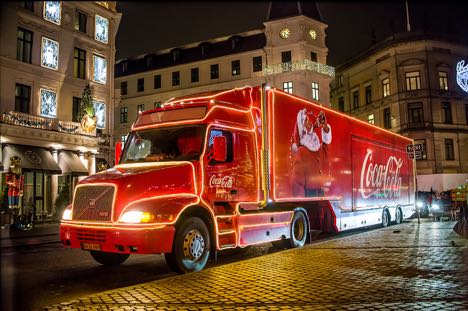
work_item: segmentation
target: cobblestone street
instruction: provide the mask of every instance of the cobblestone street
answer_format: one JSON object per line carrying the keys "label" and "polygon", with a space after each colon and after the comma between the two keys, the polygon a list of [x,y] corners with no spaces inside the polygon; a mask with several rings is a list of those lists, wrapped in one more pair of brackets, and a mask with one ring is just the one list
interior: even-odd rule
{"label": "cobblestone street", "polygon": [[198,273],[183,275],[104,292],[48,307],[41,310],[377,310],[468,310],[468,240],[460,237],[453,230],[455,221],[433,222],[429,219],[422,219],[419,227],[416,220],[407,221],[402,224],[338,238],[327,241],[309,245],[301,249],[291,249],[204,270]]}

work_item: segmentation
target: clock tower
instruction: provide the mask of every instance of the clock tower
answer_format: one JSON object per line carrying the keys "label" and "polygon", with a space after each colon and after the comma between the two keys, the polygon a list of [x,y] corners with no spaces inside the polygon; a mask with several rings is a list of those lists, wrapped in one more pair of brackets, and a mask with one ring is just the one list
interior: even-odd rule
{"label": "clock tower", "polygon": [[266,43],[266,67],[264,72],[268,82],[271,86],[291,92],[296,95],[307,98],[325,105],[329,106],[329,85],[334,76],[334,69],[326,65],[328,50],[325,42],[327,25],[323,22],[315,1],[276,2],[272,1],[269,6],[265,27]]}

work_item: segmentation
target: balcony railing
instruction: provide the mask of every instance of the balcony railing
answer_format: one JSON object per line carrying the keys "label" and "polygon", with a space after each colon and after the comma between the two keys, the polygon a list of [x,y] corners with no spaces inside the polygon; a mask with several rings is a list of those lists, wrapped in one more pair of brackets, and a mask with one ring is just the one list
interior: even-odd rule
{"label": "balcony railing", "polygon": [[8,124],[16,125],[24,127],[34,128],[46,130],[62,132],[62,133],[75,134],[90,136],[96,137],[96,130],[90,133],[83,131],[80,123],[76,122],[68,121],[64,121],[58,120],[54,118],[48,118],[29,114],[20,112],[11,111],[2,114],[2,122]]}
{"label": "balcony railing", "polygon": [[336,76],[335,75],[335,71],[334,67],[319,63],[308,60],[289,62],[278,64],[266,66],[266,67],[263,71],[264,76],[288,72],[303,70],[307,70],[315,72],[332,77]]}

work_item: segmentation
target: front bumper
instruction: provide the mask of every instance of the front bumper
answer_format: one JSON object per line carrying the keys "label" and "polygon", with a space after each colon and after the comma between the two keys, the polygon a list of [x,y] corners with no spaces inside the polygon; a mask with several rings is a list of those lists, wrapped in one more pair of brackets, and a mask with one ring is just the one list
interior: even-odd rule
{"label": "front bumper", "polygon": [[174,226],[166,226],[140,228],[120,226],[119,227],[101,226],[93,226],[68,223],[62,223],[60,226],[60,238],[64,246],[75,248],[82,248],[83,243],[98,245],[101,251],[108,252],[132,254],[155,254],[171,252],[175,230]]}

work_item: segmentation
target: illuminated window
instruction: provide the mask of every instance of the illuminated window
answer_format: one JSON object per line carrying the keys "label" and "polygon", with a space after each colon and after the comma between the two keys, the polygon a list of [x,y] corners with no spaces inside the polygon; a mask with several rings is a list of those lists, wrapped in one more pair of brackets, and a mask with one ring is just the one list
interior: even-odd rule
{"label": "illuminated window", "polygon": [[418,103],[409,103],[408,106],[408,121],[410,124],[420,125],[424,120],[422,103],[420,102],[416,102]]}
{"label": "illuminated window", "polygon": [[107,61],[105,58],[95,55],[93,55],[94,74],[93,75],[94,81],[103,84],[105,84],[107,80]]}
{"label": "illuminated window", "polygon": [[17,60],[28,63],[31,63],[32,48],[32,44],[33,34],[31,31],[21,28],[18,28],[17,37]]}
{"label": "illuminated window", "polygon": [[409,72],[405,73],[406,81],[406,90],[409,91],[413,90],[417,90],[421,89],[420,75],[419,71],[414,71],[416,72]]}
{"label": "illuminated window", "polygon": [[192,83],[199,82],[199,68],[192,68],[191,71],[191,81]]}
{"label": "illuminated window", "polygon": [[358,109],[359,107],[359,91],[357,90],[353,92],[353,109]]}
{"label": "illuminated window", "polygon": [[372,100],[372,89],[370,85],[365,87],[365,95],[366,105],[367,105],[371,104]]}
{"label": "illuminated window", "polygon": [[452,119],[451,106],[450,102],[442,102],[441,106],[442,110],[442,122],[446,124],[450,124],[452,123]]}
{"label": "illuminated window", "polygon": [[342,97],[341,96],[338,100],[338,109],[340,112],[344,112],[344,98]]}
{"label": "illuminated window", "polygon": [[95,16],[95,40],[105,43],[108,43],[109,21],[109,20],[97,14]]}
{"label": "illuminated window", "polygon": [[262,71],[262,56],[255,56],[257,57],[253,57],[253,72],[258,72]]}
{"label": "illuminated window", "polygon": [[219,77],[219,66],[218,64],[214,64],[210,66],[210,75],[211,79],[218,79]]}
{"label": "illuminated window", "polygon": [[375,124],[374,115],[375,114],[369,114],[367,120],[368,118],[368,123],[373,124]]}
{"label": "illuminated window", "polygon": [[161,87],[161,75],[155,75],[154,78],[154,89],[160,89]]}
{"label": "illuminated window", "polygon": [[122,81],[120,87],[121,85],[121,95],[127,95],[127,81]]}
{"label": "illuminated window", "polygon": [[145,108],[144,109],[144,104],[140,104],[138,105],[137,106],[137,114],[142,114],[140,113],[144,112]]}
{"label": "illuminated window", "polygon": [[97,129],[103,129],[105,128],[106,112],[106,107],[104,102],[97,101],[93,101],[94,108],[95,110],[95,114],[97,118],[97,120],[96,125]]}
{"label": "illuminated window", "polygon": [[127,123],[128,121],[128,107],[124,107],[120,108],[120,123]]}
{"label": "illuminated window", "polygon": [[[425,139],[415,139],[414,142],[416,144],[421,144],[422,146],[422,157],[421,159],[423,160],[427,160],[426,146],[426,142]],[[420,160],[420,159],[416,159],[419,160]]]}
{"label": "illuminated window", "polygon": [[448,82],[447,73],[445,72],[439,72],[439,82],[440,90],[444,90],[447,91],[448,89]]}
{"label": "illuminated window", "polygon": [[139,78],[137,81],[137,91],[139,92],[143,92],[144,90],[144,78]]}
{"label": "illuminated window", "polygon": [[86,61],[86,52],[83,50],[75,47],[74,52],[74,77],[82,79],[85,79]]}
{"label": "illuminated window", "polygon": [[176,86],[180,85],[180,72],[178,71],[174,72],[172,72],[172,86]]}
{"label": "illuminated window", "polygon": [[454,160],[454,148],[453,139],[446,139],[444,140],[445,150],[445,154],[446,160]]}
{"label": "illuminated window", "polygon": [[73,122],[79,122],[82,120],[79,120],[79,114],[81,103],[81,98],[75,97],[73,97],[72,106],[72,118]]}
{"label": "illuminated window", "polygon": [[391,112],[390,108],[385,108],[383,112],[384,126],[384,128],[389,129],[392,127],[391,124]]}
{"label": "illuminated window", "polygon": [[316,52],[312,52],[311,51],[310,56],[311,61],[316,62],[317,62],[317,54]]}
{"label": "illuminated window", "polygon": [[312,82],[312,99],[315,100],[319,100],[319,84],[316,82]]}
{"label": "illuminated window", "polygon": [[389,80],[390,79],[386,78],[382,80],[382,87],[383,93],[383,97],[386,97],[390,95],[390,89]]}
{"label": "illuminated window", "polygon": [[59,48],[59,44],[57,41],[44,37],[42,37],[41,60],[41,66],[44,67],[51,69],[57,70],[58,68]]}
{"label": "illuminated window", "polygon": [[41,88],[40,91],[40,98],[41,104],[40,111],[40,115],[44,117],[55,118],[57,114],[57,99],[56,92]]}
{"label": "illuminated window", "polygon": [[78,10],[76,10],[75,13],[75,17],[74,26],[75,30],[79,31],[83,33],[86,33],[87,15],[84,13]]}
{"label": "illuminated window", "polygon": [[60,1],[44,1],[43,16],[44,19],[53,23],[60,25],[61,21],[61,5]]}
{"label": "illuminated window", "polygon": [[16,84],[15,93],[15,111],[19,112],[28,113],[29,113],[29,109],[31,94],[31,87],[26,85],[20,84]]}
{"label": "illuminated window", "polygon": [[240,60],[235,60],[231,62],[232,70],[232,74],[233,76],[238,75],[240,75]]}
{"label": "illuminated window", "polygon": [[291,81],[287,82],[283,82],[283,91],[287,92],[291,94],[293,94],[293,82]]}

